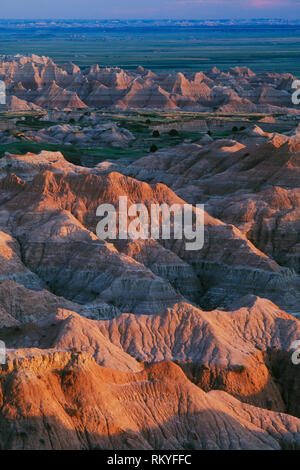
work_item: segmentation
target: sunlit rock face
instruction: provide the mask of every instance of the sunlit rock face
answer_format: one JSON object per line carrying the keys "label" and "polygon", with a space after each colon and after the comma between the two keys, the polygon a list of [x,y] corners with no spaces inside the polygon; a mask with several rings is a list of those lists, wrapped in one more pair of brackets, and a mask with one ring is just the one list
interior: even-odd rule
{"label": "sunlit rock face", "polygon": [[[1,369],[1,424],[0,439],[2,448],[156,448],[158,441],[160,448],[267,449],[299,447],[299,408],[297,404],[297,383],[294,379],[290,348],[300,334],[299,321],[269,300],[258,297],[277,298],[288,307],[294,308],[297,291],[297,276],[253,244],[243,231],[205,213],[205,243],[201,251],[188,252],[181,240],[101,240],[96,235],[96,207],[106,201],[118,208],[119,195],[127,195],[129,202],[184,204],[183,200],[164,184],[143,182],[121,173],[79,167],[66,161],[61,153],[42,152],[41,154],[7,155],[1,161],[1,204],[0,213],[1,235],[0,334],[7,347],[8,363]],[[240,186],[238,160],[244,146],[230,141],[219,147],[237,173],[234,183]],[[124,172],[144,171],[142,158],[132,167],[123,167]],[[191,147],[195,164],[201,160],[201,145]],[[122,395],[122,424],[118,414],[110,414]],[[78,426],[85,430],[86,441],[78,441],[76,430]],[[109,413],[112,429],[108,432],[102,426],[103,420]],[[271,142],[274,154],[286,143]],[[294,185],[288,171],[280,176]],[[289,147],[293,157],[296,162],[297,147]],[[282,209],[282,197],[280,192],[276,208]],[[88,409],[98,409],[87,421]],[[181,194],[186,191],[183,173]],[[135,405],[126,405],[134,394]],[[57,438],[49,439],[49,427]],[[14,437],[8,442],[6,437],[8,430]],[[279,381],[284,369],[286,382]],[[161,165],[169,157],[161,154]],[[141,410],[137,421],[135,406]],[[145,418],[152,412],[152,422]],[[159,170],[164,180],[163,165]],[[165,410],[163,421],[160,407]],[[185,149],[180,146],[178,156]],[[222,441],[216,438],[222,432]],[[17,413],[18,419],[10,419]]]}
{"label": "sunlit rock face", "polygon": [[92,108],[126,108],[178,109],[206,111],[216,111],[223,114],[242,113],[275,113],[280,110],[291,114],[300,113],[292,103],[291,96],[292,92],[291,85],[295,77],[289,74],[257,74],[244,67],[230,68],[226,73],[213,68],[205,73],[156,73],[140,68],[133,71],[125,71],[119,68],[100,67],[96,65],[82,70],[74,64],[58,65],[49,57],[27,56],[3,57],[0,63],[0,79],[7,81],[8,91],[12,97],[9,106],[10,110],[49,108],[62,110]]}
{"label": "sunlit rock face", "polygon": [[[92,168],[79,166],[66,160],[62,152],[45,151],[20,155],[6,153],[0,160],[0,340],[6,344],[6,363],[0,366],[0,449],[300,449],[299,366],[291,359],[296,357],[295,344],[300,339],[299,220],[299,138],[298,127],[283,135],[272,131],[277,119],[269,116],[254,124],[215,141],[207,133],[202,139],[163,149],[136,159],[109,160]],[[288,102],[292,76],[271,74],[269,86],[260,86],[260,77],[247,68],[233,68],[224,73],[216,69],[195,74],[156,74],[140,68],[133,72],[95,66],[83,71],[72,63],[58,67],[49,57],[18,57],[0,62],[0,76],[8,76],[9,110],[44,113],[42,119],[59,123],[26,131],[26,139],[57,145],[108,145],[129,150],[135,135],[111,121],[100,122],[96,112],[85,113],[86,107],[217,110],[223,113],[244,112],[298,112]],[[183,207],[185,203],[204,204],[204,245],[190,252],[182,239],[106,239],[97,236],[97,207],[104,203],[112,205],[118,217],[120,195],[127,198],[128,204],[143,203],[147,209],[153,204]],[[4,132],[0,137],[2,143],[14,143],[14,136]],[[76,122],[63,122],[67,110]],[[203,121],[204,132],[209,131],[208,123]]]}
{"label": "sunlit rock face", "polygon": [[[178,366],[167,361],[152,365],[136,372],[120,371],[98,365],[89,354],[77,352],[38,351],[30,349],[9,355],[6,370],[1,373],[1,385],[6,384],[6,392],[2,399],[1,420],[1,447],[11,449],[164,449],[172,450],[191,449],[245,449],[278,450],[282,448],[297,448],[299,444],[300,420],[291,416],[244,404],[225,392],[217,391],[206,393],[189,381]],[[84,429],[83,437],[79,437],[77,428]],[[17,413],[18,420],[13,419]]]}

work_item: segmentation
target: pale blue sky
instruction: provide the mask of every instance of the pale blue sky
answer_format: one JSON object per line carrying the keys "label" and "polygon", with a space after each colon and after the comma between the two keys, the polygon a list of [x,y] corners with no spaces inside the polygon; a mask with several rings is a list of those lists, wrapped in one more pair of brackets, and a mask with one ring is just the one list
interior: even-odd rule
{"label": "pale blue sky", "polygon": [[256,18],[271,17],[295,19],[300,17],[300,0],[9,0],[0,0],[1,10],[1,18],[33,18],[96,19],[110,19],[114,18],[127,19],[147,18],[149,19],[168,18],[181,19],[185,18],[194,19],[219,18]]}

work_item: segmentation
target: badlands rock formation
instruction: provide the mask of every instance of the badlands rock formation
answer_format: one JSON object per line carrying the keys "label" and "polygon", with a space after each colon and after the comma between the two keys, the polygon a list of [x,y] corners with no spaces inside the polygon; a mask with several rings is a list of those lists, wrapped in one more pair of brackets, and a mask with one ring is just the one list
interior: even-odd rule
{"label": "badlands rock formation", "polygon": [[[236,140],[221,139],[213,141],[204,139],[195,144],[184,144],[148,155],[126,166],[124,161],[120,164],[112,164],[108,167],[103,163],[97,167],[104,172],[118,171],[153,184],[160,182],[167,184],[182,198],[191,204],[204,203],[208,213],[228,224],[232,224],[239,229],[254,246],[281,266],[279,271],[290,285],[289,295],[283,292],[277,297],[267,296],[291,312],[299,312],[299,251],[298,247],[299,219],[299,140],[294,136],[279,135],[260,132],[255,127],[255,135],[260,134],[258,141],[254,139],[246,145]],[[211,252],[208,260],[205,256],[206,247],[213,247],[217,258],[223,259],[225,242],[221,244],[222,254],[214,244],[209,243],[211,238],[207,238],[208,243],[201,251],[201,268],[197,252],[193,257],[197,259],[196,272],[202,276],[205,269],[210,269],[206,261],[211,261]],[[240,257],[237,261],[241,268],[240,275],[243,276],[243,265],[250,266],[249,259],[245,264]],[[257,291],[253,292],[261,296],[266,296],[266,282],[264,282],[264,293]],[[231,253],[225,264],[230,264],[235,255]],[[275,289],[278,294],[281,289],[279,281]],[[233,269],[230,273],[226,272],[227,279],[232,278]],[[171,249],[180,254],[173,243]],[[189,255],[181,253],[185,261]],[[219,268],[214,266],[214,276]],[[243,277],[243,286],[248,281]],[[222,290],[223,301],[226,296]],[[286,304],[280,303],[285,298]],[[224,306],[229,306],[225,301]]]}
{"label": "badlands rock formation", "polygon": [[[99,168],[82,168],[67,162],[60,153],[43,152],[38,155],[6,155],[0,162],[1,185],[0,214],[1,235],[0,338],[6,344],[8,361],[1,368],[0,445],[2,449],[95,449],[294,449],[300,446],[299,376],[297,366],[291,363],[292,344],[300,337],[299,320],[285,312],[269,300],[256,297],[257,291],[290,307],[296,308],[297,276],[279,265],[272,257],[257,249],[240,230],[204,213],[206,241],[202,251],[188,252],[180,240],[103,241],[95,235],[97,205],[104,202],[118,206],[119,195],[126,195],[129,202],[183,204],[184,200],[162,183],[149,184],[115,172],[108,173]],[[226,157],[237,170],[236,156],[244,148],[237,143],[233,157],[228,144]],[[225,297],[228,308],[211,310],[211,305],[224,305]],[[281,176],[293,184],[288,172]],[[200,145],[192,158],[197,159]]]}
{"label": "badlands rock formation", "polygon": [[17,241],[22,251],[22,262],[55,293],[76,302],[93,302],[101,294],[101,298],[119,308],[138,313],[147,313],[159,311],[177,301],[184,295],[206,307],[221,305],[248,293],[264,295],[273,300],[280,299],[283,288],[286,295],[296,288],[297,277],[260,251],[236,228],[218,220],[205,213],[205,237],[203,249],[196,251],[187,251],[183,240],[165,240],[163,244],[129,241],[113,244],[98,239],[95,233],[97,223],[96,210],[101,203],[111,203],[118,209],[119,195],[128,196],[128,204],[142,202],[147,205],[151,203],[184,204],[182,200],[166,186],[159,184],[152,186],[114,172],[108,174],[98,173],[97,168],[90,170],[67,163],[60,153],[44,152],[40,155],[6,156],[1,160],[1,168],[3,191],[3,203],[0,210],[0,223],[4,230]]}
{"label": "badlands rock formation", "polygon": [[[61,152],[48,152],[0,155],[0,340],[6,342],[7,362],[0,366],[0,449],[300,449],[299,367],[291,359],[297,355],[295,344],[300,338],[300,251],[299,134],[297,128],[282,134],[274,132],[275,118],[269,115],[256,125],[233,131],[229,137],[215,140],[207,134],[201,139],[157,151],[135,160],[130,158],[104,162],[91,168],[78,166],[66,160]],[[155,74],[140,67],[134,72],[95,66],[83,71],[73,63],[58,67],[50,58],[34,56],[1,57],[0,79],[6,79],[9,97],[8,106],[13,112],[44,112],[42,119],[52,123],[23,132],[26,141],[47,145],[130,146],[135,135],[111,121],[99,120],[100,111],[85,113],[85,108],[144,108],[196,110],[228,114],[245,112],[286,113],[291,117],[300,111],[290,103],[292,76],[288,74],[256,74],[247,68],[232,68],[225,72],[214,69],[202,73]],[[97,208],[101,203],[112,204],[119,216],[119,196],[127,196],[128,206],[135,203],[176,205],[179,212],[185,203],[204,204],[204,246],[189,252],[184,240],[174,238],[138,240],[101,239],[96,234]],[[9,128],[0,135],[0,144],[17,143]],[[229,131],[233,124],[227,116]]]}
{"label": "badlands rock formation", "polygon": [[71,63],[59,67],[51,58],[32,56],[2,56],[0,62],[0,79],[5,80],[11,100],[11,108],[24,105],[24,109],[32,108],[33,104],[41,108],[64,109],[104,108],[135,108],[180,109],[204,111],[217,111],[224,114],[257,112],[272,113],[285,112],[299,115],[299,110],[291,102],[291,84],[295,78],[289,74],[256,74],[249,69],[246,70],[242,67],[231,68],[225,72],[213,69],[203,73],[165,73],[155,74],[140,67],[134,71],[127,71],[117,68],[107,68],[96,65],[83,70]]}
{"label": "badlands rock formation", "polygon": [[134,140],[134,137],[130,131],[119,127],[114,123],[107,122],[91,127],[86,127],[74,126],[66,124],[52,126],[38,131],[28,131],[26,134],[26,139],[31,138],[36,142],[41,142],[47,144],[56,144],[81,146],[85,145],[110,145],[113,147],[126,147],[130,142]]}
{"label": "badlands rock formation", "polygon": [[1,372],[1,395],[0,445],[2,449],[153,449],[186,450],[197,449],[250,449],[271,450],[299,448],[300,420],[282,413],[269,411],[241,403],[226,393],[218,391],[205,393],[189,381],[179,367],[169,362],[164,362],[147,367],[139,372],[123,372],[97,365],[90,355],[73,352],[40,352],[31,349],[26,354],[20,350],[21,357],[9,356],[6,370]]}

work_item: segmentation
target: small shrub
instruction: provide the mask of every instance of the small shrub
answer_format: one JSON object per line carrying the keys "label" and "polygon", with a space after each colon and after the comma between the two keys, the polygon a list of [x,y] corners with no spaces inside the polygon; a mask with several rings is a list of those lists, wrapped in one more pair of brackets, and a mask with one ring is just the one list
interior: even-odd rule
{"label": "small shrub", "polygon": [[196,443],[193,441],[185,441],[182,443],[182,447],[186,450],[196,450],[197,448]]}
{"label": "small shrub", "polygon": [[152,134],[152,136],[156,138],[160,137],[160,134],[158,130],[154,130]]}
{"label": "small shrub", "polygon": [[45,427],[47,431],[51,431],[51,425],[47,422],[45,422]]}
{"label": "small shrub", "polygon": [[179,135],[178,131],[176,129],[172,129],[167,133],[171,136],[174,137]]}
{"label": "small shrub", "polygon": [[103,448],[99,445],[97,444],[91,448],[91,450],[96,451],[101,451],[102,449]]}
{"label": "small shrub", "polygon": [[156,145],[154,144],[152,144],[150,148],[150,152],[156,152],[158,149]]}
{"label": "small shrub", "polygon": [[232,129],[232,132],[237,132],[238,130],[238,129],[235,125]]}
{"label": "small shrub", "polygon": [[269,399],[267,399],[266,404],[268,410],[272,410],[273,404],[273,400]]}
{"label": "small shrub", "polygon": [[233,371],[240,374],[244,372],[246,369],[247,368],[243,365],[237,365],[233,367]]}
{"label": "small shrub", "polygon": [[72,408],[68,408],[64,411],[66,411],[70,417],[74,417],[78,415],[79,411],[78,409]]}

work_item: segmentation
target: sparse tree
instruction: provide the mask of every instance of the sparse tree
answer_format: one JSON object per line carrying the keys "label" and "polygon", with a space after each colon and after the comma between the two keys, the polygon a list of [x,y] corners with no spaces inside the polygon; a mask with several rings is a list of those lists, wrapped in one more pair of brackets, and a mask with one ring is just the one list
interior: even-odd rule
{"label": "sparse tree", "polygon": [[150,152],[156,152],[158,149],[156,145],[154,144],[152,144],[150,148]]}

